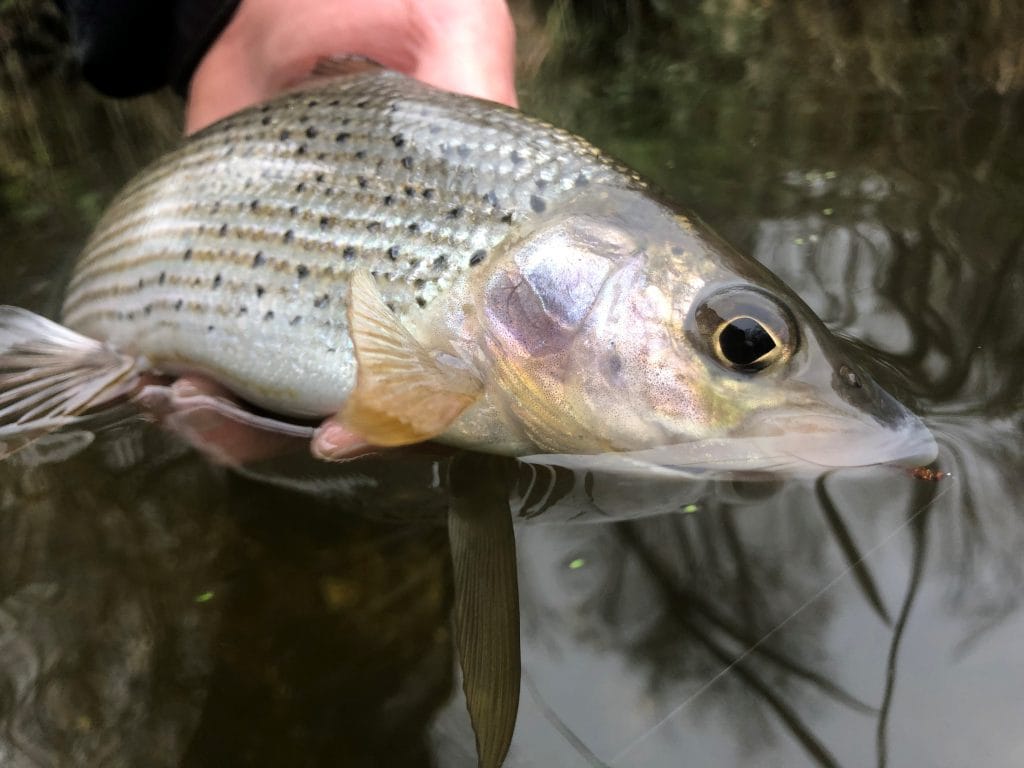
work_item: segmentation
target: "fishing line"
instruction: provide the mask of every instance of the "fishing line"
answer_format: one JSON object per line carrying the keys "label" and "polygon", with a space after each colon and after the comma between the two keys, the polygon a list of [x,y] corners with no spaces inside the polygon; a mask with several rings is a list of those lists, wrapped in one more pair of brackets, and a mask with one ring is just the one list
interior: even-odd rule
{"label": "fishing line", "polygon": [[721,678],[743,661],[775,634],[843,579],[856,567],[865,561],[894,537],[908,526],[925,511],[939,501],[954,486],[950,485],[914,512],[903,522],[871,548],[859,559],[843,568],[837,575],[761,638],[674,708],[658,722],[628,744],[610,760],[610,764],[615,765],[630,752],[710,688]]}

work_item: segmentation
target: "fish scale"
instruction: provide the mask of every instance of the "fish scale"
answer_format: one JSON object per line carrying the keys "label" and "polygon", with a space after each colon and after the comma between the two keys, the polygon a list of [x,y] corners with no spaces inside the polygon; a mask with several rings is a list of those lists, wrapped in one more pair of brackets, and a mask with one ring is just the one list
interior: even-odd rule
{"label": "fish scale", "polygon": [[395,73],[375,72],[331,82],[239,113],[199,133],[147,170],[118,197],[98,226],[72,276],[64,308],[64,323],[88,337],[101,339],[168,372],[196,371],[208,374],[254,402],[287,415],[316,416],[336,412],[354,385],[355,363],[346,314],[349,275],[357,267],[369,268],[387,305],[413,333],[424,311],[464,272],[480,264],[507,237],[581,185],[600,184],[635,187],[641,182],[581,139],[515,111],[427,88]]}

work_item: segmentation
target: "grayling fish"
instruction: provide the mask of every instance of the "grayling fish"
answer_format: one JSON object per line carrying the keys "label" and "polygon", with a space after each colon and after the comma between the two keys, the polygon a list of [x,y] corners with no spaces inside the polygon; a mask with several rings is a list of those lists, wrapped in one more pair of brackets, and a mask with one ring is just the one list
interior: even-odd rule
{"label": "grayling fish", "polygon": [[334,66],[336,76],[233,115],[191,137],[131,182],[107,210],[75,268],[64,304],[63,327],[16,308],[0,308],[0,440],[13,447],[138,390],[141,374],[202,374],[226,386],[246,402],[287,419],[335,419],[373,445],[390,446],[429,440],[507,455],[553,455],[571,467],[579,455],[626,457],[624,466],[768,471],[786,474],[829,467],[931,460],[935,443],[920,422],[853,363],[813,313],[773,275],[649,192],[643,181],[581,139],[510,108],[434,89],[394,72],[351,62]]}

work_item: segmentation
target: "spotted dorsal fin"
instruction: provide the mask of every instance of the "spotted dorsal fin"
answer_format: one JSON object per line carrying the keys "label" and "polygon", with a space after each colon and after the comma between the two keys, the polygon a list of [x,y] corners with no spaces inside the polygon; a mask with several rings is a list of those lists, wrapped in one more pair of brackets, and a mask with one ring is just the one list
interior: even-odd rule
{"label": "spotted dorsal fin", "polygon": [[381,64],[365,56],[355,54],[321,58],[317,61],[310,73],[310,77],[316,79],[349,76],[366,72],[384,69]]}

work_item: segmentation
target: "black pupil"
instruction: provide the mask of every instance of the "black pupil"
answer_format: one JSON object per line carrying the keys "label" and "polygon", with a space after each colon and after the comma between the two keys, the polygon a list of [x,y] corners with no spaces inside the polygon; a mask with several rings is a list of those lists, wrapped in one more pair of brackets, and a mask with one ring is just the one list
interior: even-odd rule
{"label": "black pupil", "polygon": [[723,328],[719,336],[719,343],[722,354],[729,362],[739,366],[749,366],[774,349],[776,345],[773,339],[760,323],[751,318],[741,317],[732,320]]}

